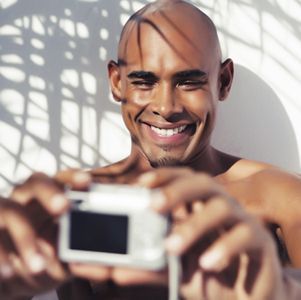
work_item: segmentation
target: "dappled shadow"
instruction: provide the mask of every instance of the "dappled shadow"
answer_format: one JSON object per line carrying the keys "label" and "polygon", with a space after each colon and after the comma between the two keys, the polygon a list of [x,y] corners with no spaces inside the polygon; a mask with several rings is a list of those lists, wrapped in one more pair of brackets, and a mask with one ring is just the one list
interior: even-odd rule
{"label": "dappled shadow", "polygon": [[[106,63],[111,58],[117,58],[117,43],[122,25],[131,14],[148,1],[134,1],[130,0],[114,1],[89,0],[33,1],[10,0],[2,2],[0,12],[0,170],[0,191],[34,170],[42,170],[52,174],[58,169],[69,167],[90,167],[106,164],[125,155],[129,147],[128,137],[119,114],[119,107],[110,101],[108,83],[106,77]],[[240,65],[237,74],[237,81],[242,87],[236,85],[226,109],[222,108],[221,123],[216,136],[217,144],[224,146],[223,137],[230,141],[229,152],[236,152],[285,166],[292,169],[300,168],[298,146],[293,128],[281,102],[290,101],[297,109],[301,109],[297,100],[292,98],[292,93],[279,86],[281,99],[270,89],[271,84],[277,85],[281,78],[272,79],[268,86],[261,78]],[[268,30],[265,22],[268,17],[280,27],[284,27],[297,46],[301,44],[301,24],[297,16],[287,13],[285,8],[274,2],[256,0],[242,1],[236,0],[203,2],[196,0],[190,2],[196,4],[212,17],[217,26],[225,55],[236,56],[235,46],[245,66],[250,56],[257,55],[255,60],[258,70],[267,57],[275,69],[280,72],[290,89],[301,85],[301,77],[294,71],[301,68],[300,53],[282,41],[279,31]],[[238,31],[230,23],[229,13],[234,8],[239,10],[241,15],[246,21],[246,26]],[[239,128],[240,133],[233,135],[234,125],[243,123],[248,125]],[[233,109],[242,109],[236,113],[237,121],[229,123],[229,116],[233,119]],[[300,1],[291,1],[297,8],[301,10]],[[256,36],[246,34],[251,27]],[[278,46],[279,52],[273,52],[271,48]],[[255,89],[257,93],[255,98],[250,96]],[[244,115],[251,117],[250,110],[253,118],[238,118]],[[249,142],[252,134],[254,143]],[[244,105],[239,105],[241,97]],[[273,147],[265,147],[266,142]],[[257,145],[265,145],[262,149]]]}
{"label": "dappled shadow", "polygon": [[[36,169],[52,172],[58,169],[72,166],[89,167],[109,162],[100,154],[100,127],[106,111],[119,111],[119,107],[109,101],[109,90],[106,78],[106,64],[116,46],[121,26],[120,18],[124,14],[132,12],[133,8],[125,8],[109,1],[78,1],[66,0],[41,2],[33,1],[16,1],[8,7],[2,7],[0,14],[1,73],[0,116],[0,153],[1,167],[0,174],[3,183],[10,183]],[[124,127],[118,126],[116,132],[124,131]]]}

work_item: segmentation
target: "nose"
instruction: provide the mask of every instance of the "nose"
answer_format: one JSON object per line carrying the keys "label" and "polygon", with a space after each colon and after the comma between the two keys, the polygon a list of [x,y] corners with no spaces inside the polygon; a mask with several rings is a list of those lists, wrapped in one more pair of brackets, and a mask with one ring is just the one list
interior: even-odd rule
{"label": "nose", "polygon": [[180,99],[179,100],[176,94],[176,93],[171,86],[167,83],[163,84],[162,82],[157,88],[154,94],[153,98],[151,102],[151,109],[154,114],[159,115],[165,119],[168,119],[175,115],[177,115],[183,112],[183,107],[182,107]]}

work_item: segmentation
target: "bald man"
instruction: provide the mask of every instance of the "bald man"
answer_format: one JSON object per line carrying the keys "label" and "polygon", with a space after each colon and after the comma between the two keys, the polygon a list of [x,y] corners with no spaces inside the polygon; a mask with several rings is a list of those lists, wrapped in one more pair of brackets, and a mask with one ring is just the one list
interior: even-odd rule
{"label": "bald man", "polygon": [[[222,61],[220,47],[215,27],[210,19],[194,6],[183,1],[158,1],[143,8],[133,15],[126,24],[122,32],[119,45],[117,62],[109,61],[108,69],[111,88],[114,99],[121,103],[122,116],[131,136],[132,143],[130,155],[123,160],[107,167],[92,170],[88,173],[75,173],[71,171],[58,174],[55,181],[41,174],[36,174],[23,184],[15,189],[11,198],[23,205],[36,202],[43,206],[51,217],[57,217],[68,208],[68,202],[62,192],[61,183],[67,183],[79,188],[86,188],[91,181],[133,184],[139,184],[152,188],[160,188],[151,207],[161,213],[171,213],[173,217],[172,231],[166,241],[167,252],[182,256],[184,274],[181,291],[183,297],[189,299],[294,299],[300,295],[296,282],[286,275],[279,262],[275,245],[270,235],[260,222],[266,221],[278,244],[278,250],[283,264],[301,267],[301,225],[300,221],[301,193],[301,183],[299,178],[267,164],[236,157],[219,151],[211,146],[210,139],[215,123],[217,103],[226,99],[231,87],[233,75],[233,62],[229,59]],[[66,277],[74,276],[85,280],[72,280],[59,290],[59,299],[167,299],[167,272],[147,272],[89,265],[70,264]],[[246,213],[239,205],[260,217],[256,218]],[[208,234],[213,236],[207,239]]]}

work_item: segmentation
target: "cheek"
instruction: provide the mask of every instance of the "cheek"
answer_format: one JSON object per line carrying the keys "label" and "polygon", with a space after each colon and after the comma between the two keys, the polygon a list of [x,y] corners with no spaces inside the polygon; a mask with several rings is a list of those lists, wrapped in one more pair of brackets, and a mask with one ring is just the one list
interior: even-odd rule
{"label": "cheek", "polygon": [[141,101],[140,101],[139,97],[134,97],[136,96],[130,95],[133,97],[126,97],[124,101],[122,102],[121,109],[122,115],[124,122],[129,130],[130,130],[132,134],[137,122],[137,120],[141,114],[144,110],[146,105]]}
{"label": "cheek", "polygon": [[144,107],[151,101],[152,93],[151,91],[146,91],[138,90],[130,86],[128,86],[125,92],[125,98],[128,104],[139,107]]}
{"label": "cheek", "polygon": [[209,114],[213,113],[215,108],[214,101],[209,93],[205,91],[199,91],[201,92],[192,93],[185,96],[185,108],[192,114],[198,117],[205,118],[207,114]]}

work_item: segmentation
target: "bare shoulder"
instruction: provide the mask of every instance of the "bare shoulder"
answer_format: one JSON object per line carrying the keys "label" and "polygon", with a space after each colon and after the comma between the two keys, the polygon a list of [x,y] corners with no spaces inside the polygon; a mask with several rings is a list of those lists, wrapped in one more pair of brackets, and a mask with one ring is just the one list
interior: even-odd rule
{"label": "bare shoulder", "polygon": [[281,181],[282,183],[289,182],[294,182],[298,183],[301,179],[301,175],[294,173],[286,171],[276,166],[266,163],[253,160],[244,159],[240,159],[228,170],[229,176],[232,180],[242,180],[247,178],[252,179],[260,178],[261,179],[266,179],[272,182],[277,181]]}
{"label": "bare shoulder", "polygon": [[229,170],[229,174],[230,181],[235,182],[244,182],[251,185],[256,188],[265,190],[266,191],[271,190],[279,192],[282,191],[289,195],[292,193],[298,194],[301,199],[301,178],[300,174],[298,174],[286,171],[278,167],[268,164],[256,161],[241,159],[233,165]]}
{"label": "bare shoulder", "polygon": [[291,213],[294,214],[294,210],[297,214],[297,218],[301,221],[301,176],[297,174],[288,172],[279,168],[266,168],[257,173],[254,174],[252,180],[264,196],[273,199],[277,200],[290,208]]}
{"label": "bare shoulder", "polygon": [[242,158],[243,159],[238,159],[226,172],[220,175],[220,177],[222,177],[224,181],[229,182],[241,181],[262,171],[267,170],[271,170],[276,169],[276,167],[272,165],[266,163],[253,160],[244,159]]}
{"label": "bare shoulder", "polygon": [[248,160],[240,160],[237,164],[235,172],[242,174],[240,179],[246,179],[250,182],[254,183],[258,186],[262,186],[266,188],[270,188],[278,192],[282,190],[286,193],[292,192],[300,194],[299,195],[301,198],[301,178],[300,174],[293,173],[272,165],[260,162]]}
{"label": "bare shoulder", "polygon": [[269,214],[279,220],[280,218],[286,222],[294,222],[297,220],[301,220],[300,216],[301,206],[301,176],[297,174],[291,173],[274,166],[260,162],[241,159],[228,170],[229,173],[227,179],[224,184],[227,190],[234,196],[239,199],[242,204],[253,210],[257,213],[261,211],[269,212]]}

